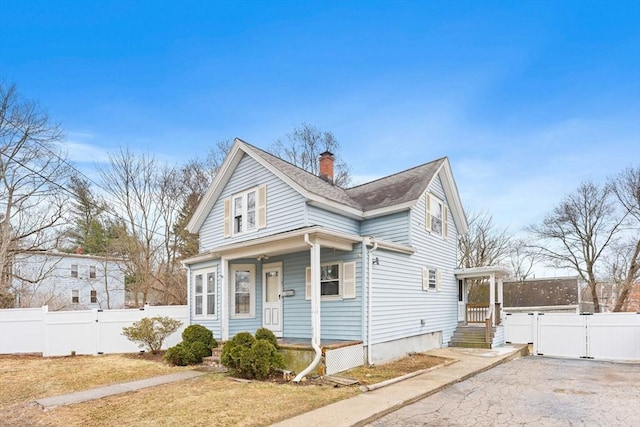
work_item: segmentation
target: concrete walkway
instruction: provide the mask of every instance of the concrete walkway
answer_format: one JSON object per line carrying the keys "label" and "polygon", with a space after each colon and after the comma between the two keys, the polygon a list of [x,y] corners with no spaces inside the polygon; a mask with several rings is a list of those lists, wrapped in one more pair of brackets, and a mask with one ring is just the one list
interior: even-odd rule
{"label": "concrete walkway", "polygon": [[[526,344],[518,346],[507,346],[490,350],[484,349],[446,348],[429,351],[427,354],[453,359],[455,362],[381,388],[361,394],[283,421],[274,425],[284,427],[289,426],[296,427],[302,425],[307,426],[361,426],[407,405],[439,391],[447,386],[464,380],[504,362],[528,353]],[[117,384],[36,400],[37,403],[45,409],[88,401],[159,385],[194,378],[209,373],[198,371],[181,371],[181,372],[125,383]]]}
{"label": "concrete walkway", "polygon": [[46,398],[36,400],[36,402],[45,409],[88,401],[114,395],[138,390],[159,385],[170,383],[200,376],[207,374],[207,372],[189,371],[182,371],[176,373],[129,382],[100,387],[92,389]]}
{"label": "concrete walkway", "polygon": [[485,349],[447,348],[429,351],[427,354],[458,360],[453,363],[379,389],[361,394],[283,421],[274,425],[279,427],[316,426],[362,426],[407,405],[437,392],[448,386],[459,382],[507,361],[528,353],[527,345],[507,346],[489,350]]}

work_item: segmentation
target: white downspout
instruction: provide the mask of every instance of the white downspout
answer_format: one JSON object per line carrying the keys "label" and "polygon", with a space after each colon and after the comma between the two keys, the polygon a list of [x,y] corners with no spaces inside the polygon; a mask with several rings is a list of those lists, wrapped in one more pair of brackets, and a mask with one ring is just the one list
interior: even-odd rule
{"label": "white downspout", "polygon": [[367,362],[369,366],[373,366],[372,359],[372,295],[372,287],[373,257],[373,253],[378,247],[378,243],[374,241],[372,248],[368,252],[368,272],[367,295]]}
{"label": "white downspout", "polygon": [[322,351],[320,347],[320,293],[317,279],[319,263],[319,252],[317,244],[312,243],[309,239],[309,235],[305,233],[304,238],[305,243],[309,245],[311,249],[311,260],[310,264],[311,272],[311,295],[312,327],[312,336],[311,345],[315,352],[315,356],[311,364],[296,376],[292,381],[298,383],[318,365],[322,357]]}

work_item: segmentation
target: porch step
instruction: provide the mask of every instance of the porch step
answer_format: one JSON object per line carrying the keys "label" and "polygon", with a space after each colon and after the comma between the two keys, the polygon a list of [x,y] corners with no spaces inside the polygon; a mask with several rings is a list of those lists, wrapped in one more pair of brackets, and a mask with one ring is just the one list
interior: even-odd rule
{"label": "porch step", "polygon": [[[448,346],[455,347],[478,348],[485,348],[489,349],[492,348],[492,342],[487,342],[485,334],[485,328],[482,326],[461,326],[463,325],[457,327]],[[495,333],[495,327],[493,330],[492,337]]]}

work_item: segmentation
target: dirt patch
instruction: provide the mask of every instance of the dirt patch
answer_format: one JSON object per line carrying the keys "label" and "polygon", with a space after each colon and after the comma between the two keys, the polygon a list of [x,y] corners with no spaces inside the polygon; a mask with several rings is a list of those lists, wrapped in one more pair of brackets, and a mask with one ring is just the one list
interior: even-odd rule
{"label": "dirt patch", "polygon": [[450,359],[418,353],[410,355],[404,358],[388,363],[371,367],[359,367],[340,374],[342,376],[358,379],[360,383],[366,385],[373,384],[401,376],[406,374],[444,364]]}

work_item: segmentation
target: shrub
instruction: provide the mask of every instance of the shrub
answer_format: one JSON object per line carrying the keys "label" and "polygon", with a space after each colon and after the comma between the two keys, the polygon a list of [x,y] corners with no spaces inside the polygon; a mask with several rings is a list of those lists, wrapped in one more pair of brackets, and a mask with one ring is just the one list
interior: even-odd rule
{"label": "shrub", "polygon": [[204,344],[209,350],[205,356],[211,356],[211,349],[215,348],[218,344],[214,337],[212,332],[204,326],[195,324],[189,326],[183,331],[182,336],[184,342],[191,343],[200,342]]}
{"label": "shrub", "polygon": [[178,330],[182,326],[182,322],[178,320],[164,316],[162,317],[144,318],[137,322],[135,322],[129,327],[124,327],[122,334],[127,337],[130,341],[137,343],[140,348],[147,347],[153,354],[157,354],[161,348],[164,341],[167,337]]}
{"label": "shrub", "polygon": [[221,363],[228,368],[230,373],[233,375],[248,379],[257,379],[261,380],[267,378],[275,369],[284,367],[284,363],[283,356],[279,353],[274,345],[266,339],[257,339],[247,332],[242,332],[233,337],[232,339],[226,342],[223,348],[221,358]]}
{"label": "shrub", "polygon": [[195,363],[201,363],[203,358],[206,357],[211,356],[212,353],[211,348],[202,342],[198,341],[192,343],[188,343],[184,340],[183,342],[184,347],[189,346],[190,351],[193,355],[195,359]]}
{"label": "shrub", "polygon": [[278,342],[276,337],[272,331],[266,328],[261,328],[256,331],[255,336],[256,340],[260,340],[261,339],[265,340],[269,342],[277,349],[279,348]]}
{"label": "shrub", "polygon": [[168,362],[178,366],[185,366],[191,364],[196,363],[196,358],[194,354],[191,350],[191,348],[187,348],[182,342],[175,346],[168,349],[163,358]]}

